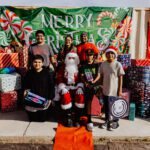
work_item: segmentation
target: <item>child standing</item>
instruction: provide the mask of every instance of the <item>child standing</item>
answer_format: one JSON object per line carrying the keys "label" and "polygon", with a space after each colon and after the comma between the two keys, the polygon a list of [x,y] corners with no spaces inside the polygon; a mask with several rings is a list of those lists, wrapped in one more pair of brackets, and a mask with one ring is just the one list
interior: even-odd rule
{"label": "child standing", "polygon": [[[54,97],[54,85],[53,74],[46,68],[44,67],[43,69],[44,59],[41,55],[34,55],[32,64],[33,68],[27,72],[27,73],[24,80],[24,96],[26,95],[28,90],[33,93],[45,98],[46,99],[50,102],[49,103],[50,105],[51,101]],[[42,116],[42,111],[36,111],[40,109],[38,108],[37,110],[34,106],[32,107],[26,107],[26,110],[30,110],[28,111],[29,119],[39,121],[44,121],[44,116]],[[41,113],[35,113],[36,112],[41,112]],[[30,112],[34,112],[34,113],[30,113]]]}
{"label": "child standing", "polygon": [[101,75],[103,81],[102,90],[103,88],[103,92],[104,98],[103,96],[104,101],[105,113],[105,123],[101,125],[101,128],[108,128],[106,129],[111,130],[113,129],[112,126],[113,123],[116,123],[116,129],[119,126],[118,121],[119,120],[110,120],[110,115],[109,104],[108,99],[109,101],[109,96],[121,96],[122,94],[122,83],[123,75],[125,74],[122,66],[121,63],[116,60],[117,56],[116,48],[112,46],[111,46],[107,48],[105,53],[106,55],[107,60],[102,63],[99,71]]}
{"label": "child standing", "polygon": [[85,88],[85,93],[84,91],[85,97],[86,113],[87,119],[88,117],[87,124],[87,130],[92,131],[93,131],[93,124],[91,118],[91,105],[94,94],[95,94],[94,87],[98,81],[100,77],[100,73],[98,73],[99,65],[98,63],[94,63],[95,59],[94,52],[92,49],[87,49],[85,53],[86,55],[86,60],[84,64],[82,65],[80,69],[81,79],[84,84]]}

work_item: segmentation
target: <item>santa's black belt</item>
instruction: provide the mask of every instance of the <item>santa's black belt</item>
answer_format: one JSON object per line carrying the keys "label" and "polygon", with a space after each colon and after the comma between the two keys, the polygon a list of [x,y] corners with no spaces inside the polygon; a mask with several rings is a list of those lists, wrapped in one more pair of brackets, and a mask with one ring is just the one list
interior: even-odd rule
{"label": "santa's black belt", "polygon": [[78,84],[67,84],[67,86],[76,86]]}

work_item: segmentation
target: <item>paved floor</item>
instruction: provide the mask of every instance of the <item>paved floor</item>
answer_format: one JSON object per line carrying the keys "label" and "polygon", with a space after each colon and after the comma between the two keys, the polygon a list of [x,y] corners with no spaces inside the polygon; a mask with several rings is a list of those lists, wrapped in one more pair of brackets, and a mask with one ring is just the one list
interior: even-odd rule
{"label": "paved floor", "polygon": [[[23,111],[17,111],[13,112],[5,113],[0,113],[0,137],[12,136],[26,137],[35,136],[39,137],[42,136],[49,137],[52,139],[54,138],[56,129],[57,127],[57,122],[50,121],[42,122],[43,123],[37,122],[29,122],[26,113]],[[106,131],[108,130],[98,128],[99,123],[101,123],[104,121],[96,117],[93,117],[92,119],[94,123],[95,127],[93,134],[94,138],[107,137],[148,137],[149,139],[150,135],[150,119],[146,119],[136,118],[135,121],[130,121],[125,119],[121,119],[120,122],[120,127],[114,131]]]}

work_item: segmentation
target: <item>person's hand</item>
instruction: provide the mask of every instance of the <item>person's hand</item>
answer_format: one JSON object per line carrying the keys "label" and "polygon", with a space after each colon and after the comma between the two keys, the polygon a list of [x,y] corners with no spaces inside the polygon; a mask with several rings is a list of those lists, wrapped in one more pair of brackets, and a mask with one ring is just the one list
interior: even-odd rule
{"label": "person's hand", "polygon": [[25,97],[27,94],[29,90],[28,88],[26,91],[25,89],[23,96]]}
{"label": "person's hand", "polygon": [[85,85],[85,87],[89,87],[90,86],[89,83],[86,82]]}
{"label": "person's hand", "polygon": [[49,106],[55,107],[53,106],[55,106],[55,102],[51,100],[48,100],[49,104]]}
{"label": "person's hand", "polygon": [[62,90],[62,94],[65,94],[69,92],[66,88],[63,88]]}
{"label": "person's hand", "polygon": [[76,92],[76,94],[83,94],[83,92],[82,88],[78,88]]}
{"label": "person's hand", "polygon": [[91,81],[92,84],[96,83],[95,82],[95,80]]}

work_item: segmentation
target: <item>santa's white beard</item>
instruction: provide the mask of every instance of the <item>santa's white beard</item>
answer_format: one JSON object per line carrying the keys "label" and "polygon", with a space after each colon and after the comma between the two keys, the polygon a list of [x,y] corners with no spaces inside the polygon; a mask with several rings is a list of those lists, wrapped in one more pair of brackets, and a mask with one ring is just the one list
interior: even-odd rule
{"label": "santa's white beard", "polygon": [[72,64],[68,66],[66,66],[65,71],[66,72],[67,84],[74,84],[75,82],[75,77],[77,76],[78,72],[78,67]]}

